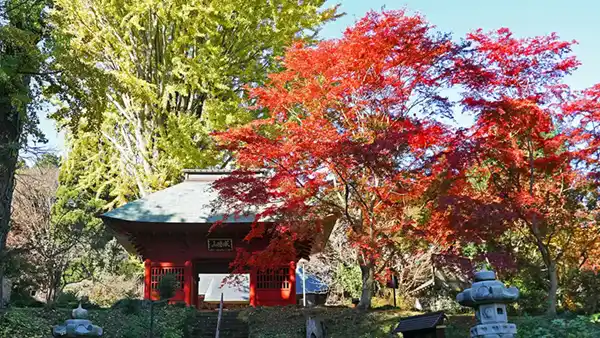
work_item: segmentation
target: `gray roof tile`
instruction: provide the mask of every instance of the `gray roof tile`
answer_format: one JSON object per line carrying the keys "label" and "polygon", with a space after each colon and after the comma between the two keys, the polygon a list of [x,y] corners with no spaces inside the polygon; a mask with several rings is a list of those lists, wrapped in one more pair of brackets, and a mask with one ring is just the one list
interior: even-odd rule
{"label": "gray roof tile", "polygon": [[[126,204],[102,215],[102,217],[138,222],[169,223],[213,223],[221,220],[225,223],[248,223],[253,222],[257,212],[256,208],[249,207],[246,214],[236,218],[231,215],[231,211],[217,205],[219,197],[217,192],[212,187],[213,182],[199,181],[186,181],[163,190],[150,194],[146,197]],[[228,215],[227,219],[223,218]]]}

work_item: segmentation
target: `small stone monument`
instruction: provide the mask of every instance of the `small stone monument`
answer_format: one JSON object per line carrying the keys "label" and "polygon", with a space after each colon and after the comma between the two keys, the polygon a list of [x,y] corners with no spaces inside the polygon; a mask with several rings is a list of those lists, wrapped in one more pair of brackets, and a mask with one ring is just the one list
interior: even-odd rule
{"label": "small stone monument", "polygon": [[6,277],[0,279],[0,286],[2,289],[2,296],[0,300],[0,305],[5,305],[9,304],[11,296],[11,293],[12,283],[10,279]]}
{"label": "small stone monument", "polygon": [[88,311],[82,308],[80,303],[78,307],[72,311],[72,319],[66,320],[64,325],[58,325],[53,327],[52,332],[52,337],[101,337],[103,333],[102,328],[93,324],[88,318]]}
{"label": "small stone monument", "polygon": [[497,280],[494,271],[483,271],[476,272],[474,282],[470,288],[465,290],[457,295],[457,300],[460,305],[474,308],[476,312],[477,325],[470,329],[470,338],[514,338],[516,331],[516,325],[509,323],[507,317],[506,304],[511,303],[517,300],[519,295],[518,289],[514,287],[506,288],[504,284]]}
{"label": "small stone monument", "polygon": [[325,325],[323,321],[317,318],[312,317],[308,317],[307,319],[306,326],[306,337],[309,338],[325,338],[327,334],[326,331]]}

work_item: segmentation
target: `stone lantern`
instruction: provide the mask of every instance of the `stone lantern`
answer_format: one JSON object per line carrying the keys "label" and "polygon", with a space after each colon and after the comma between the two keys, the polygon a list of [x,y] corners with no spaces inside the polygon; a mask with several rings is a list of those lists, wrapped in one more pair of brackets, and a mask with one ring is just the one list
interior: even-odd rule
{"label": "stone lantern", "polygon": [[464,306],[471,307],[475,309],[477,325],[470,329],[470,338],[514,338],[516,331],[516,325],[509,323],[507,317],[506,304],[511,303],[517,300],[519,295],[518,289],[514,287],[506,288],[504,284],[496,279],[494,271],[480,271],[475,274],[475,280],[471,287],[458,294],[457,299],[458,303]]}
{"label": "stone lantern", "polygon": [[53,327],[52,332],[52,337],[101,337],[103,333],[102,328],[93,324],[88,318],[88,314],[87,310],[83,309],[80,303],[78,307],[72,311],[72,319],[66,320],[64,325],[58,325]]}

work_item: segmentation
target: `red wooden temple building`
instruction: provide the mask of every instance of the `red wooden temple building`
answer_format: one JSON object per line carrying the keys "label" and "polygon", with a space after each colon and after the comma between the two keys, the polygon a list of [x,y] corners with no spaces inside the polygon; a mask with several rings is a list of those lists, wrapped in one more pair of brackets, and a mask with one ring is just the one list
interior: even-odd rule
{"label": "red wooden temple building", "polygon": [[[295,272],[296,261],[322,249],[336,220],[333,216],[325,220],[325,231],[314,238],[311,243],[298,243],[298,258],[285,266],[267,271],[250,270],[243,274],[232,275],[229,265],[236,256],[236,249],[242,247],[255,251],[267,246],[269,238],[247,242],[242,240],[249,231],[255,215],[250,206],[247,214],[240,217],[227,217],[228,212],[217,206],[218,194],[212,187],[213,181],[231,173],[228,171],[184,170],[185,181],[124,205],[100,216],[106,225],[114,231],[119,241],[127,250],[140,256],[145,263],[144,299],[157,299],[159,278],[166,274],[175,274],[180,286],[172,300],[185,302],[189,306],[203,307],[208,304],[219,302],[223,293],[224,304],[246,304],[254,306],[285,305],[296,303]],[[222,225],[209,233],[212,223],[223,221]],[[271,222],[266,226],[275,224]]]}

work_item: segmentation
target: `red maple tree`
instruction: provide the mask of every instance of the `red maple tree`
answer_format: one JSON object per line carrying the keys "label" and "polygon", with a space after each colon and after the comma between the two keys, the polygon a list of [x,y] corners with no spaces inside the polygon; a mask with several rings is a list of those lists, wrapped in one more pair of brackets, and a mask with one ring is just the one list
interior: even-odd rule
{"label": "red maple tree", "polygon": [[560,124],[567,111],[561,101],[569,89],[563,82],[563,78],[578,66],[577,60],[570,54],[572,42],[561,41],[554,35],[523,39],[514,38],[509,30],[502,29],[491,33],[476,32],[467,36],[472,46],[458,58],[455,82],[463,88],[462,106],[476,116],[475,123],[462,144],[468,158],[463,169],[465,183],[462,191],[449,202],[453,215],[451,223],[455,225],[474,223],[483,224],[486,218],[497,226],[521,233],[524,239],[536,247],[542,259],[548,278],[548,313],[556,314],[559,269],[571,264],[584,264],[592,246],[597,241],[600,228],[595,220],[595,207],[586,202],[593,198],[586,175],[576,163],[583,153],[591,155],[587,150],[574,151],[572,132]]}
{"label": "red maple tree", "polygon": [[[221,146],[234,154],[240,171],[216,183],[222,202],[232,207],[234,213],[243,212],[249,204],[261,208],[247,240],[269,236],[271,242],[265,251],[251,253],[240,251],[234,264],[242,269],[248,265],[262,269],[280,265],[296,258],[295,243],[309,240],[322,230],[323,217],[334,214],[348,230],[348,238],[358,249],[363,285],[359,308],[369,308],[375,275],[385,271],[403,239],[436,243],[442,246],[468,241],[484,241],[501,235],[505,230],[518,231],[537,248],[549,278],[549,312],[555,312],[559,269],[566,264],[594,264],[589,254],[594,251],[598,229],[594,208],[588,205],[595,192],[577,161],[589,161],[595,154],[592,128],[560,129],[566,115],[600,116],[591,91],[581,93],[567,104],[559,100],[569,92],[562,79],[579,65],[570,52],[572,43],[560,41],[556,35],[517,40],[506,28],[486,34],[480,30],[468,35],[464,44],[453,43],[447,35],[437,33],[421,16],[395,11],[368,14],[339,39],[322,42],[315,46],[294,45],[286,52],[282,71],[271,75],[267,86],[250,89],[261,118],[247,125],[215,135]],[[467,130],[453,130],[440,122],[453,116],[452,103],[443,95],[449,87],[462,90],[461,107],[476,116],[475,125]],[[276,228],[266,227],[263,221],[276,218]],[[265,170],[263,176],[250,173],[256,169]]]}
{"label": "red maple tree", "polygon": [[[586,89],[569,93],[561,106],[561,119],[567,126],[566,131],[569,136],[570,148],[575,159],[572,164],[585,178],[585,182],[590,195],[585,201],[591,209],[598,210],[597,206],[600,193],[600,83]],[[586,229],[590,229],[581,239],[578,247],[582,253],[579,265],[596,271],[600,270],[600,231],[597,224],[600,220],[600,214],[596,213],[589,217]],[[597,229],[596,233],[592,233],[591,229]]]}
{"label": "red maple tree", "polygon": [[[369,308],[375,276],[386,268],[387,254],[399,237],[430,238],[442,243],[448,234],[443,227],[437,227],[432,214],[439,191],[447,188],[443,183],[447,171],[442,159],[450,138],[449,129],[438,121],[438,117],[451,115],[450,102],[440,94],[450,83],[455,54],[460,49],[445,35],[437,34],[422,17],[406,15],[402,10],[380,13],[371,12],[353,27],[346,30],[342,38],[323,42],[315,46],[294,45],[286,53],[282,71],[271,75],[268,85],[251,91],[264,117],[245,126],[216,135],[222,146],[235,154],[240,171],[216,184],[223,200],[242,209],[248,204],[264,207],[246,240],[268,235],[273,238],[267,250],[251,255],[240,253],[236,264],[243,266],[250,264],[264,268],[287,261],[295,255],[292,243],[309,238],[321,230],[321,221],[325,215],[334,214],[348,227],[348,236],[358,249],[363,285],[359,308]],[[259,221],[275,216],[278,221],[277,229],[268,229]],[[267,169],[266,175],[248,175],[248,170]]]}
{"label": "red maple tree", "polygon": [[586,169],[591,179],[596,185],[600,184],[600,83],[590,88],[580,91],[573,92],[565,98],[564,102],[561,106],[562,110],[561,119],[569,123],[569,134],[571,143],[574,149],[574,153],[578,160],[578,164]]}

